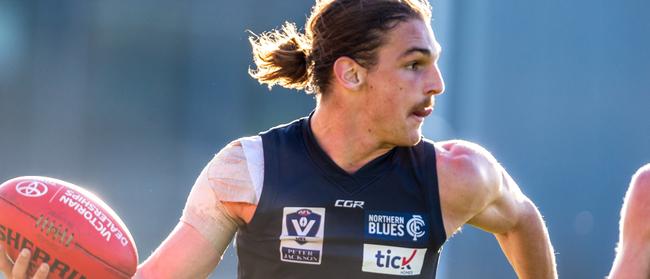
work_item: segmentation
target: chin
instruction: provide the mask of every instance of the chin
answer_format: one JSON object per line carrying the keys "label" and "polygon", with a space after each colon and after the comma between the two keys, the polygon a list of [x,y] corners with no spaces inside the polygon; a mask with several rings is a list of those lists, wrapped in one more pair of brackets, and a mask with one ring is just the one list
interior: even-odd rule
{"label": "chin", "polygon": [[399,144],[396,145],[407,147],[414,146],[418,144],[421,140],[422,136],[421,131],[418,129],[417,131],[413,131],[407,134],[407,137],[400,139]]}
{"label": "chin", "polygon": [[419,135],[415,138],[411,140],[409,146],[414,146],[418,144],[421,140],[422,138],[421,134]]}

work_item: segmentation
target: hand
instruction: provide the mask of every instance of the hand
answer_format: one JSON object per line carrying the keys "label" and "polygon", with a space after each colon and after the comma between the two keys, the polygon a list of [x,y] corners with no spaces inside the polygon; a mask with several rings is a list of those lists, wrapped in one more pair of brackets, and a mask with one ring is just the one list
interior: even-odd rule
{"label": "hand", "polygon": [[[0,270],[6,279],[27,279],[27,271],[29,264],[31,253],[28,249],[23,249],[13,265],[6,252],[4,248],[1,244],[0,247]],[[49,272],[49,267],[47,263],[43,263],[39,268],[32,279],[45,279]]]}

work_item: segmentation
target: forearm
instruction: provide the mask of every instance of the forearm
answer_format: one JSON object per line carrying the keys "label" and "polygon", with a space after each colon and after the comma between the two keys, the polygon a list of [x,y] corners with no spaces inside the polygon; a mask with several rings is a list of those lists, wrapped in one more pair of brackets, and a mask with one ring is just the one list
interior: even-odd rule
{"label": "forearm", "polygon": [[515,226],[506,232],[495,235],[501,247],[509,261],[520,279],[532,278],[536,279],[541,278],[557,278],[557,274],[555,260],[555,256],[548,232],[540,214],[532,202],[528,201],[524,212],[519,218]]}
{"label": "forearm", "polygon": [[229,232],[223,236],[223,244],[219,247],[217,247],[203,236],[201,233],[186,223],[180,222],[171,234],[145,262],[140,265],[134,278],[141,279],[158,278],[162,279],[169,278],[205,278],[212,272],[219,262],[223,253],[233,234]]}

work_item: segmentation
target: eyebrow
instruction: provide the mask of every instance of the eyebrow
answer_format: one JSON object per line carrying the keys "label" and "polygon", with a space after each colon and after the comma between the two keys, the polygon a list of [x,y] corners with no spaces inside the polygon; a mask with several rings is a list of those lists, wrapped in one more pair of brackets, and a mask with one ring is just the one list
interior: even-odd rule
{"label": "eyebrow", "polygon": [[413,53],[420,53],[426,56],[431,56],[431,51],[428,49],[426,48],[414,47],[407,50],[399,56],[401,57],[405,57],[410,55]]}
{"label": "eyebrow", "polygon": [[[400,59],[401,57],[405,57],[412,54],[413,53],[420,53],[424,55],[429,57],[433,55],[432,54],[431,50],[427,48],[417,47],[412,47],[400,55]],[[438,50],[437,53],[440,54],[441,52],[440,48],[437,44],[436,46],[436,50]]]}

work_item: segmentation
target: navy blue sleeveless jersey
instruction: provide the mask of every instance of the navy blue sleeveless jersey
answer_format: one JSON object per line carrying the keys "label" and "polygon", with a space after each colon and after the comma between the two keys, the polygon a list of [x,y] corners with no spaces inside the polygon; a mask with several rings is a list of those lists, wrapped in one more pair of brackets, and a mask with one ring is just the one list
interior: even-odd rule
{"label": "navy blue sleeveless jersey", "polygon": [[264,181],[260,200],[251,222],[238,231],[236,241],[239,262],[238,275],[241,279],[296,278],[435,278],[437,264],[441,248],[446,239],[440,206],[434,147],[430,141],[424,140],[412,147],[397,147],[369,163],[353,174],[348,174],[334,163],[318,145],[311,131],[308,118],[303,118],[286,125],[274,128],[262,134],[264,161]]}

